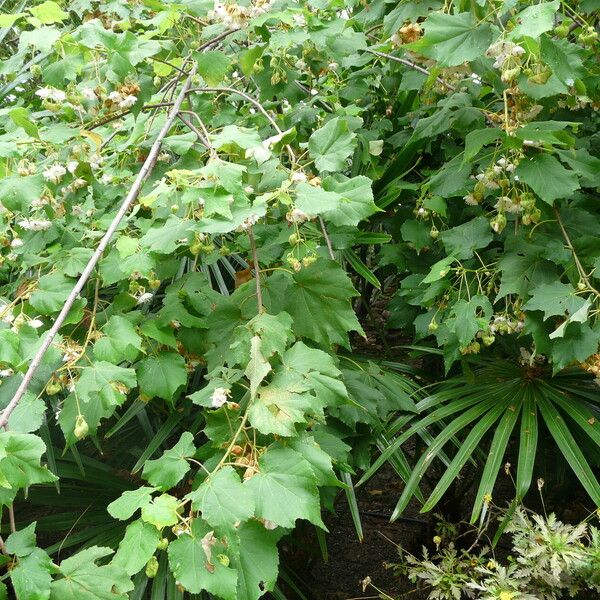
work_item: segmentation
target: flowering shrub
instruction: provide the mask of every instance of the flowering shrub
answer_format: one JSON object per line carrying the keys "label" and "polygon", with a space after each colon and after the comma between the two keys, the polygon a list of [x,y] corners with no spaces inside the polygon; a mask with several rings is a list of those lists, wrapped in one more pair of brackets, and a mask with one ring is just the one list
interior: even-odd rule
{"label": "flowering shrub", "polygon": [[[350,489],[352,472],[368,466],[373,434],[398,413],[415,413],[415,385],[405,378],[347,356],[351,335],[364,333],[352,306],[360,285],[365,304],[383,280],[400,281],[391,307],[390,326],[415,328],[417,340],[431,337],[443,350],[447,367],[496,343],[497,337],[518,335],[532,358],[551,362],[553,371],[578,362],[592,370],[599,345],[595,190],[598,184],[596,125],[599,81],[593,47],[597,35],[592,3],[384,2],[291,1],[94,3],[45,0],[1,13],[0,206],[0,321],[0,502],[13,533],[2,543],[0,598],[9,584],[18,600],[141,598],[150,584],[154,598],[206,593],[225,599],[255,599],[276,588],[279,540],[302,518],[323,529],[321,506],[330,506],[337,487]],[[14,521],[15,510],[42,489],[47,503],[56,485],[75,507],[90,497],[105,504],[78,527],[72,555],[55,562],[36,544],[35,523]],[[84,491],[68,496],[69,485],[78,478]],[[597,422],[591,421],[588,436],[598,444]],[[583,472],[591,490],[598,485]]]}

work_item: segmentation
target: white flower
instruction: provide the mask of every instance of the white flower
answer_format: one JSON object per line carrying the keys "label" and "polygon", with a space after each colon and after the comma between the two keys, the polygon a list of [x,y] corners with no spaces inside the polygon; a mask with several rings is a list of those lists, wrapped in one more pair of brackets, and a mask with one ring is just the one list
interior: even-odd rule
{"label": "white flower", "polygon": [[113,178],[111,174],[105,173],[105,175],[104,173],[100,179],[100,180],[102,184],[107,184],[111,183]]}
{"label": "white flower", "polygon": [[297,171],[291,174],[291,181],[296,183],[303,182],[307,181],[307,177],[305,173],[301,171]]}
{"label": "white flower", "polygon": [[566,85],[569,85],[567,86],[572,87],[574,84],[574,80],[575,79],[569,78],[565,80]]}
{"label": "white flower", "polygon": [[62,91],[54,88],[47,87],[41,88],[34,93],[42,99],[48,99],[57,102],[62,102],[66,100],[66,94]]}
{"label": "white flower", "polygon": [[72,174],[74,173],[78,166],[78,161],[74,160],[73,161],[69,161],[66,166],[68,172]]}
{"label": "white flower", "polygon": [[18,248],[22,246],[23,246],[23,240],[19,238],[14,238],[11,242],[11,248]]}
{"label": "white flower", "polygon": [[263,524],[266,530],[273,530],[277,528],[278,526],[276,523],[267,519],[263,519]]}
{"label": "white flower", "polygon": [[286,214],[286,218],[288,222],[293,223],[302,223],[311,219],[311,216],[306,213],[298,208],[295,208]]}
{"label": "white flower", "polygon": [[26,230],[37,231],[44,231],[50,228],[52,224],[50,220],[45,220],[25,219],[27,220],[22,220],[17,223],[19,226]]}
{"label": "white flower", "polygon": [[52,182],[58,184],[67,171],[63,165],[56,163],[50,167],[42,173],[43,177],[47,180]]}
{"label": "white flower", "polygon": [[81,93],[83,97],[87,100],[94,100],[98,99],[93,89],[88,87],[85,87],[81,89]]}
{"label": "white flower", "polygon": [[116,103],[120,102],[123,98],[121,93],[117,91],[113,91],[108,95],[108,99],[112,102]]}
{"label": "white flower", "polygon": [[211,396],[211,406],[216,409],[219,408],[229,401],[228,400],[231,391],[227,388],[218,387],[214,389],[214,390]]}
{"label": "white flower", "polygon": [[14,374],[14,371],[12,369],[8,368],[6,369],[0,370],[0,378],[4,378],[9,377]]}
{"label": "white flower", "polygon": [[93,154],[95,155],[90,156],[89,160],[90,164],[90,167],[94,170],[98,169],[104,161],[103,157],[97,154]]}
{"label": "white flower", "polygon": [[523,145],[525,146],[532,147],[537,147],[538,145],[539,144],[535,141],[526,139],[526,140],[523,141]]}
{"label": "white flower", "polygon": [[44,324],[42,320],[36,318],[29,321],[28,324],[31,327],[35,329],[37,329],[43,326]]}
{"label": "white flower", "polygon": [[250,108],[249,111],[250,114],[252,115],[256,114],[256,109],[252,108]]}
{"label": "white flower", "polygon": [[478,205],[478,201],[476,199],[473,195],[474,194],[467,194],[463,199],[467,205],[473,206],[477,206]]}
{"label": "white flower", "polygon": [[234,78],[234,79],[239,77],[239,73],[237,70],[232,73],[232,78]]}
{"label": "white flower", "polygon": [[513,201],[510,197],[506,196],[500,197],[495,205],[495,208],[500,211],[504,211],[510,213],[519,213],[522,211],[522,207],[518,204]]}
{"label": "white flower", "polygon": [[332,62],[328,64],[328,68],[331,70],[335,70],[339,67],[338,63],[334,62]]}
{"label": "white flower", "polygon": [[31,207],[34,208],[40,208],[47,204],[48,203],[48,199],[44,197],[40,197],[31,201]]}
{"label": "white flower", "polygon": [[244,187],[244,192],[247,194],[253,194],[254,192],[255,191],[253,186],[247,185],[249,186]]}
{"label": "white flower", "polygon": [[144,292],[146,293],[141,294],[137,300],[137,304],[143,304],[149,301],[153,298],[153,294],[149,292]]}
{"label": "white flower", "polygon": [[10,94],[5,97],[7,98],[5,98],[8,103],[14,102],[17,98],[14,94]]}
{"label": "white flower", "polygon": [[318,90],[317,90],[313,88],[313,89],[310,90],[310,92],[311,96],[315,96],[319,94]]}
{"label": "white flower", "polygon": [[253,225],[257,223],[259,219],[259,218],[258,214],[253,213],[248,216],[240,226],[240,229],[244,231],[247,230]]}
{"label": "white flower", "polygon": [[137,97],[133,95],[129,95],[125,97],[119,102],[118,101],[118,106],[121,108],[129,108],[133,106],[137,101]]}
{"label": "white flower", "polygon": [[304,27],[306,24],[306,20],[304,15],[300,14],[294,14],[293,13],[292,18],[296,26],[300,27]]}
{"label": "white flower", "polygon": [[296,62],[296,67],[300,70],[304,69],[307,67],[307,63],[303,60],[301,59]]}

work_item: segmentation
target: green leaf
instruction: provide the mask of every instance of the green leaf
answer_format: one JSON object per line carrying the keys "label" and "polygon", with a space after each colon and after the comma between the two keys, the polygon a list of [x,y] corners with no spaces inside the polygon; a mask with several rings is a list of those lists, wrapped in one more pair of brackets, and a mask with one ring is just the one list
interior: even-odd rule
{"label": "green leaf", "polygon": [[264,379],[271,370],[271,365],[264,357],[261,352],[262,338],[256,335],[252,337],[251,342],[250,359],[244,373],[249,380],[250,386],[251,399],[255,398],[259,386]]}
{"label": "green leaf", "polygon": [[157,490],[152,487],[143,486],[135,490],[129,491],[125,491],[120,497],[109,504],[107,508],[108,512],[113,518],[121,520],[128,520],[138,510],[149,504],[152,498],[152,493]]}
{"label": "green leaf", "polygon": [[13,554],[19,557],[29,556],[36,546],[36,539],[35,530],[37,522],[34,522],[27,527],[18,531],[11,533],[6,540],[5,545],[6,549],[9,554]]}
{"label": "green leaf", "polygon": [[327,122],[324,126],[313,132],[309,139],[308,147],[310,156],[315,162],[317,169],[321,172],[333,172],[342,170],[344,168],[346,159],[352,154],[355,144],[355,134],[349,129],[347,120],[337,117]]}
{"label": "green leaf", "polygon": [[[321,259],[312,265],[299,271],[293,275],[293,283],[286,293],[283,308],[294,320],[294,330],[297,336],[309,338],[327,347],[337,343],[349,349],[347,332],[353,330],[363,334],[362,328],[354,313],[350,300],[358,294],[346,274],[335,261]],[[320,315],[318,319],[314,315]]]}
{"label": "green leaf", "polygon": [[423,279],[422,283],[432,283],[439,280],[444,278],[450,271],[450,267],[457,259],[453,256],[448,256],[435,263],[431,268],[429,274]]}
{"label": "green leaf", "polygon": [[545,283],[534,288],[531,292],[531,298],[523,307],[528,310],[540,310],[544,312],[544,320],[552,316],[566,316],[573,315],[583,307],[585,303],[584,297],[578,296],[574,287],[569,284],[564,284],[554,280],[552,283]]}
{"label": "green leaf", "polygon": [[160,458],[146,461],[142,475],[151,485],[163,491],[171,488],[177,485],[189,470],[190,466],[187,459],[192,458],[196,451],[193,441],[195,437],[189,432],[184,432],[177,443],[173,448],[166,450]]}
{"label": "green leaf", "polygon": [[191,226],[191,222],[181,219],[172,214],[165,222],[153,226],[139,241],[142,248],[147,248],[153,252],[161,254],[170,254],[176,251],[179,245],[183,244],[190,234]]}
{"label": "green leaf", "polygon": [[28,8],[27,9],[41,24],[49,24],[61,22],[67,19],[69,15],[64,11],[63,11],[59,5],[51,0],[46,0],[46,1],[34,7]]}
{"label": "green leaf", "polygon": [[30,304],[39,314],[46,315],[50,315],[61,310],[67,298],[74,286],[74,281],[66,277],[60,273],[51,273],[40,278],[38,284],[38,290],[33,293],[29,300]]}
{"label": "green leaf", "polygon": [[138,365],[137,370],[140,392],[144,394],[150,398],[157,397],[161,398],[173,404],[174,397],[176,392],[187,383],[187,373],[185,365],[185,360],[179,354],[172,352],[160,352],[157,356],[148,358],[141,361]]}
{"label": "green leaf", "polygon": [[153,525],[159,530],[165,527],[175,525],[178,521],[178,513],[180,505],[178,499],[168,494],[163,494],[153,498],[151,502],[141,507],[142,509],[142,520]]}
{"label": "green leaf", "polygon": [[175,579],[190,593],[199,593],[204,590],[225,600],[238,600],[236,591],[238,576],[236,570],[226,566],[217,558],[221,554],[225,554],[226,549],[222,543],[215,538],[209,526],[197,518],[193,523],[191,531],[181,535],[168,546],[169,563]]}
{"label": "green leaf", "polygon": [[4,478],[5,482],[2,486],[2,479],[0,475],[0,486],[16,490],[28,487],[34,484],[53,482],[58,479],[44,466],[39,465],[41,457],[46,451],[46,446],[40,438],[32,434],[26,433],[18,433],[11,431],[0,432],[0,473]]}
{"label": "green leaf", "polygon": [[527,36],[533,38],[537,38],[546,31],[553,29],[554,25],[554,15],[557,11],[559,7],[559,0],[555,0],[551,2],[544,2],[527,7],[517,14],[514,18],[516,25],[508,34],[508,38],[513,40]]}
{"label": "green leaf", "polygon": [[492,40],[493,31],[491,26],[486,23],[478,23],[472,14],[467,12],[452,15],[442,12],[435,12],[430,14],[423,24],[425,34],[419,41],[405,46],[437,61],[439,66],[444,67],[456,66],[468,61],[472,61],[484,55]]}
{"label": "green leaf", "polygon": [[154,554],[161,539],[160,533],[156,527],[141,520],[137,520],[127,526],[125,534],[112,560],[112,564],[123,569],[128,575],[132,575],[140,571]]}
{"label": "green leaf", "polygon": [[270,448],[264,453],[259,461],[259,471],[244,483],[253,493],[256,503],[256,515],[283,527],[294,527],[296,519],[305,519],[324,529],[326,529],[321,519],[319,496],[315,476],[309,464],[300,454],[288,448]]}
{"label": "green leaf", "polygon": [[50,571],[52,563],[47,553],[38,548],[34,548],[26,557],[19,559],[17,566],[10,570],[11,580],[16,596],[17,600],[49,600],[51,591],[51,576]]}
{"label": "green leaf", "polygon": [[129,577],[123,569],[110,563],[102,566],[97,566],[96,562],[114,552],[109,548],[93,546],[61,562],[60,571],[63,577],[52,582],[50,600],[127,600],[128,596],[126,592],[134,588]]}
{"label": "green leaf", "polygon": [[238,574],[238,586],[236,600],[257,600],[265,595],[264,593],[273,590],[277,581],[279,560],[277,548],[277,542],[280,536],[280,532],[268,530],[256,521],[250,521],[241,525],[238,531],[238,539],[230,544],[235,547],[235,541],[238,542],[234,561]]}
{"label": "green leaf", "polygon": [[94,346],[94,354],[97,359],[118,364],[123,361],[134,362],[142,348],[142,339],[137,333],[133,324],[125,318],[114,314],[109,320],[102,330],[103,336],[97,340]]}
{"label": "green leaf", "polygon": [[489,144],[505,137],[505,134],[500,129],[494,128],[485,128],[469,132],[465,137],[465,148],[463,160],[465,162],[471,161],[483,147]]}
{"label": "green leaf", "polygon": [[84,415],[89,427],[89,435],[94,435],[102,419],[110,417],[119,406],[125,401],[128,390],[136,386],[136,378],[134,369],[120,367],[106,361],[96,361],[91,366],[82,368],[80,379],[76,382],[74,393],[70,394],[64,402],[59,418],[59,422],[68,443],[75,443],[77,439],[74,434],[75,423],[79,414]]}
{"label": "green leaf", "polygon": [[552,205],[555,199],[568,198],[580,187],[577,176],[573,171],[568,170],[554,157],[545,153],[541,153],[529,158],[522,159],[515,172],[521,181],[526,184],[545,202]]}
{"label": "green leaf", "polygon": [[[358,176],[351,178],[341,178],[327,177],[323,182],[323,189],[327,192],[333,192],[338,195],[336,207],[322,211],[325,218],[337,226],[356,226],[361,221],[381,210],[374,204],[370,178],[363,176]],[[320,214],[309,209],[308,214]]]}
{"label": "green leaf", "polygon": [[28,135],[39,139],[39,132],[37,127],[33,121],[32,117],[29,111],[22,107],[21,107],[10,110],[9,116],[16,125],[23,128],[23,129]]}
{"label": "green leaf", "polygon": [[482,312],[481,317],[486,324],[493,312],[491,304],[487,297],[479,295],[471,297],[470,300],[461,299],[455,302],[450,310],[451,318],[447,319],[446,323],[450,331],[456,334],[460,344],[464,346],[470,342],[478,331],[482,328],[478,315]]}
{"label": "green leaf", "polygon": [[443,243],[448,253],[461,260],[470,258],[474,256],[474,251],[488,246],[493,239],[493,235],[488,221],[485,217],[481,216],[473,219],[463,224],[440,233],[439,238]]}
{"label": "green leaf", "polygon": [[552,349],[552,355],[553,369],[555,373],[574,362],[583,362],[590,356],[597,353],[600,343],[600,332],[591,329],[589,325],[585,323],[571,323],[566,330],[566,335],[555,340]]}
{"label": "green leaf", "polygon": [[194,57],[197,63],[198,68],[198,72],[203,78],[209,86],[214,86],[220,83],[224,78],[231,64],[231,60],[225,53],[218,51],[206,51],[201,53],[195,53]]}
{"label": "green leaf", "polygon": [[430,246],[433,242],[433,241],[430,235],[430,227],[422,221],[414,219],[408,219],[402,223],[400,230],[403,240],[411,244],[419,255],[422,249]]}
{"label": "green leaf", "polygon": [[213,527],[234,530],[237,522],[243,523],[254,515],[254,499],[248,488],[242,484],[236,471],[230,466],[225,466],[215,473],[207,477],[197,489],[189,493],[186,497],[192,501],[192,507],[201,512],[204,520]]}

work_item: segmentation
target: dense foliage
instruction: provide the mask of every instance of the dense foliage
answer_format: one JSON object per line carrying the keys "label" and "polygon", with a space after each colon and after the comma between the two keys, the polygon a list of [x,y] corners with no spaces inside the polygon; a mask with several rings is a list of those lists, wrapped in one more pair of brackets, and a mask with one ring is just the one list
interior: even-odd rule
{"label": "dense foliage", "polygon": [[[473,515],[475,521],[487,503],[514,427],[520,421],[518,497],[522,499],[531,482],[539,435],[554,441],[596,504],[600,502],[600,487],[588,461],[597,459],[600,436],[594,384],[581,370],[600,371],[598,207],[594,193],[600,183],[600,146],[597,134],[600,76],[597,63],[595,0],[576,3],[509,1],[338,2],[334,0],[229,2],[144,0],[137,3],[45,0],[41,3],[3,3],[0,130],[0,294],[0,407],[8,407],[29,365],[128,194],[132,202],[18,404],[4,412],[9,424],[0,434],[0,502],[13,533],[2,544],[0,599],[10,584],[18,599],[178,598],[184,591],[232,600],[256,599],[276,587],[279,541],[302,518],[325,530],[320,511],[344,488],[352,503],[352,474],[368,468],[373,447],[384,451],[365,478],[389,458],[407,483],[396,512],[403,510],[436,455],[451,466],[424,508],[432,508],[478,446],[493,437]],[[415,341],[441,350],[447,373],[462,364],[464,374],[426,395],[407,375],[351,355],[351,337],[364,334],[355,310],[364,311],[381,288],[392,294],[388,326],[414,333]],[[37,521],[50,540],[38,548],[31,516],[12,522],[19,504],[56,508]],[[508,360],[482,372],[485,391],[464,391],[475,379],[468,362],[485,353]],[[413,468],[398,447],[416,433],[430,446]],[[58,544],[52,533],[78,530]],[[147,175],[138,195],[135,176]],[[50,555],[70,547],[68,559]],[[575,365],[578,371],[551,376]]]}

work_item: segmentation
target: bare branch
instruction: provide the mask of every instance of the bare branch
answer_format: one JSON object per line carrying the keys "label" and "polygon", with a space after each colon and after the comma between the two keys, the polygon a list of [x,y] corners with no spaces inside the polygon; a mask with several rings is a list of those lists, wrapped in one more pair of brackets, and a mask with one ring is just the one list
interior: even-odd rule
{"label": "bare branch", "polygon": [[74,303],[88,280],[120,223],[131,206],[138,196],[146,178],[151,172],[157,160],[163,140],[168,133],[176,117],[190,87],[196,70],[193,66],[184,84],[182,89],[173,105],[161,130],[157,136],[144,163],[123,203],[69,295],[63,307],[32,360],[19,386],[10,402],[4,410],[0,418],[0,428],[6,427],[10,416],[24,395],[45,354],[65,320]]}

